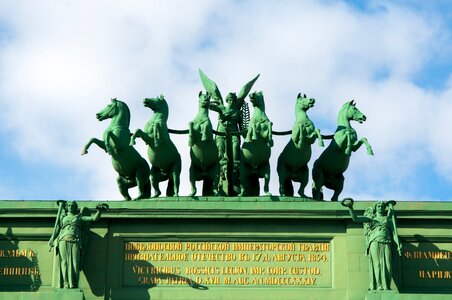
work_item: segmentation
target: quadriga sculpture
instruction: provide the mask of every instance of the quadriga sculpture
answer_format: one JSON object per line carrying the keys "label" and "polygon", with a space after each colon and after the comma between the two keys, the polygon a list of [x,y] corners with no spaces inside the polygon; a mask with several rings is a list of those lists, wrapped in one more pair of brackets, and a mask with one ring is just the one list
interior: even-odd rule
{"label": "quadriga sculpture", "polygon": [[306,113],[308,109],[314,106],[315,100],[299,93],[296,100],[295,110],[296,120],[292,130],[292,134],[291,138],[278,158],[277,169],[279,177],[279,191],[281,196],[294,196],[294,191],[292,181],[300,182],[300,187],[297,193],[302,197],[306,197],[304,191],[309,179],[309,169],[307,165],[311,157],[311,146],[317,138],[319,146],[324,146],[321,134],[319,129],[315,128],[313,123],[309,118]]}
{"label": "quadriga sculpture", "polygon": [[360,123],[366,121],[366,116],[357,109],[356,104],[353,100],[344,104],[340,110],[338,116],[338,125],[333,138],[329,145],[314,163],[312,174],[314,182],[312,192],[314,199],[323,200],[322,186],[324,186],[335,191],[331,199],[333,201],[337,201],[340,194],[343,188],[344,180],[343,174],[348,167],[351,155],[351,153],[357,151],[363,143],[366,146],[368,155],[373,155],[372,149],[366,138],[357,139],[357,133],[351,126],[350,121],[356,121]]}
{"label": "quadriga sculpture", "polygon": [[251,93],[249,97],[254,109],[253,115],[250,121],[246,137],[242,147],[240,166],[240,175],[241,191],[240,196],[259,196],[259,178],[264,178],[264,192],[269,196],[270,166],[269,161],[273,144],[272,133],[272,125],[265,112],[265,105],[262,91]]}
{"label": "quadriga sculpture", "polygon": [[161,192],[158,185],[162,181],[168,180],[166,196],[178,196],[179,190],[181,167],[181,158],[177,149],[170,138],[167,126],[169,111],[168,105],[162,94],[158,97],[154,98],[144,98],[144,106],[149,108],[154,112],[151,118],[145,125],[144,130],[137,129],[131,138],[130,144],[135,144],[135,138],[141,138],[148,146],[148,158],[152,166],[150,174],[151,184],[155,191],[154,197],[160,196]]}
{"label": "quadriga sculpture", "polygon": [[199,108],[198,113],[194,119],[189,124],[189,140],[191,163],[189,171],[191,188],[192,190],[190,196],[194,196],[197,192],[196,187],[196,181],[203,180],[203,185],[202,196],[210,196],[218,194],[218,182],[220,169],[218,155],[218,149],[213,137],[213,133],[212,124],[209,118],[209,110],[210,98],[208,94],[204,94],[200,91],[199,96]]}
{"label": "quadriga sculpture", "polygon": [[149,178],[150,172],[149,166],[145,159],[130,145],[130,133],[129,129],[130,121],[130,113],[129,109],[125,103],[114,98],[108,106],[96,114],[97,120],[102,121],[111,118],[111,123],[104,132],[102,141],[96,138],[91,138],[89,142],[85,145],[82,151],[82,155],[87,154],[90,146],[94,143],[107,152],[111,156],[113,168],[118,172],[117,182],[121,195],[127,200],[132,200],[127,190],[132,187],[138,186],[139,192],[139,196],[135,199],[140,199],[149,198],[151,194],[151,186]]}

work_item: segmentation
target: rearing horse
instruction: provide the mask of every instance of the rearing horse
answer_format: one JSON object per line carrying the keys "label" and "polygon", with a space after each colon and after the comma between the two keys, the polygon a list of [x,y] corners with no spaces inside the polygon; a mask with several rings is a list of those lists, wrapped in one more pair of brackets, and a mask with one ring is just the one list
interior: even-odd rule
{"label": "rearing horse", "polygon": [[322,137],[319,129],[315,127],[313,123],[306,114],[307,110],[314,106],[315,100],[299,93],[296,100],[295,111],[296,119],[292,131],[292,136],[282,152],[278,158],[277,170],[279,177],[279,191],[281,196],[293,196],[294,192],[293,188],[292,181],[300,182],[300,187],[297,193],[302,197],[307,197],[304,193],[304,191],[309,179],[309,169],[307,165],[311,157],[312,151],[311,146],[317,138],[319,146],[324,146]]}
{"label": "rearing horse", "polygon": [[181,157],[176,147],[171,140],[168,132],[167,123],[169,112],[168,105],[162,94],[158,97],[154,98],[145,98],[143,102],[145,107],[150,108],[154,113],[145,125],[144,130],[137,129],[131,138],[130,144],[134,144],[137,137],[141,138],[148,146],[148,158],[151,164],[151,184],[155,191],[154,197],[160,196],[161,192],[159,188],[159,183],[168,179],[168,184],[166,194],[168,196],[178,196],[179,190],[181,167]]}
{"label": "rearing horse", "polygon": [[312,191],[314,199],[323,200],[322,185],[335,191],[330,201],[337,201],[340,194],[343,188],[344,180],[343,174],[348,167],[351,155],[351,153],[357,151],[363,143],[366,146],[368,155],[373,155],[372,149],[366,138],[357,139],[357,134],[350,124],[351,120],[361,123],[366,120],[366,116],[356,108],[356,104],[353,100],[344,104],[340,110],[338,116],[338,125],[333,138],[329,145],[314,163],[312,175],[314,183]]}
{"label": "rearing horse", "polygon": [[196,193],[196,181],[203,180],[203,187],[202,196],[210,196],[218,194],[218,186],[220,167],[218,155],[218,149],[213,137],[213,133],[212,124],[209,118],[209,112],[210,96],[201,92],[199,94],[199,108],[198,113],[194,119],[189,124],[189,140],[191,163],[189,171],[191,187],[192,191],[190,196],[194,196]]}
{"label": "rearing horse", "polygon": [[269,196],[270,166],[269,161],[271,153],[270,149],[273,145],[272,132],[272,124],[266,115],[264,99],[262,91],[258,92],[254,92],[249,95],[252,104],[254,108],[254,112],[249,124],[247,134],[242,147],[240,166],[240,175],[241,191],[240,196],[259,196],[259,178],[264,178],[264,192]]}
{"label": "rearing horse", "polygon": [[135,199],[149,198],[151,193],[151,187],[149,178],[150,172],[149,166],[146,161],[133,147],[129,145],[130,139],[130,133],[129,129],[130,121],[130,113],[129,109],[125,103],[114,98],[108,106],[96,114],[96,118],[101,121],[111,118],[111,123],[104,132],[102,141],[96,138],[91,138],[89,142],[85,145],[82,151],[82,155],[88,154],[88,148],[94,143],[107,152],[111,156],[113,168],[117,171],[119,175],[117,181],[120,192],[126,200],[131,200],[128,189],[138,185],[140,195]]}

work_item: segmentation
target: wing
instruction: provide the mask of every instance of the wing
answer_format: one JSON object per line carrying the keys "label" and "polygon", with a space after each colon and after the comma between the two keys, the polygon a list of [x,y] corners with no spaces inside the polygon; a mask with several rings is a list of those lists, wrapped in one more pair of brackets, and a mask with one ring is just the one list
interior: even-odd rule
{"label": "wing", "polygon": [[252,87],[259,77],[260,75],[259,73],[257,76],[250,81],[244,85],[240,91],[237,96],[237,99],[239,103],[243,101],[246,97],[250,91]]}
{"label": "wing", "polygon": [[222,101],[220,102],[223,103],[223,100],[220,92],[216,83],[210,79],[203,73],[201,69],[199,69],[199,74],[203,85],[206,91],[216,100]]}

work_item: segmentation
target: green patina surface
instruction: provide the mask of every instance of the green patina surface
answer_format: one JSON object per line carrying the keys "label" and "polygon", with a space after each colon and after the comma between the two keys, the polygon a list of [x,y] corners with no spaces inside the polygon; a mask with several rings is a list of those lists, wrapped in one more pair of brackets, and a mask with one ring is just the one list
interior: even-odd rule
{"label": "green patina surface", "polygon": [[[326,202],[300,198],[266,196],[262,197],[199,197],[159,198],[136,202],[108,201],[109,208],[97,222],[91,224],[88,244],[80,275],[79,290],[60,291],[52,288],[53,252],[49,252],[48,241],[53,231],[58,208],[56,201],[0,201],[0,299],[251,299],[449,299],[452,294],[451,262],[452,240],[452,203],[398,202],[396,208],[398,233],[402,246],[402,256],[394,256],[394,273],[391,291],[369,293],[369,267],[363,225],[353,222],[347,209],[337,202]],[[376,202],[355,201],[353,207],[359,216]],[[79,207],[88,207],[93,215],[98,202],[78,201]]]}

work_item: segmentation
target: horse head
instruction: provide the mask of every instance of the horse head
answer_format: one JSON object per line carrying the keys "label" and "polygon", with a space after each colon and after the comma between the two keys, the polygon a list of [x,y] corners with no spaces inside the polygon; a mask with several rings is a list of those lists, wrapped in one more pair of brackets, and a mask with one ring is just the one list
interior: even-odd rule
{"label": "horse head", "polygon": [[198,95],[199,99],[199,107],[201,108],[208,109],[211,97],[210,96],[208,93],[203,93],[201,90]]}
{"label": "horse head", "polygon": [[100,121],[107,120],[105,119],[113,118],[117,113],[117,108],[116,110],[118,100],[116,98],[112,98],[111,101],[111,103],[109,104],[104,108],[96,114],[96,118]]}
{"label": "horse head", "polygon": [[297,112],[299,110],[307,111],[308,109],[313,107],[315,103],[315,99],[306,97],[306,94],[301,95],[301,93],[300,92],[297,96],[296,103],[296,108]]}
{"label": "horse head", "polygon": [[342,107],[339,113],[339,118],[341,118],[345,117],[346,120],[351,120],[356,121],[360,123],[363,123],[367,119],[365,115],[356,107],[356,104],[354,100],[345,103]]}
{"label": "horse head", "polygon": [[259,108],[263,111],[265,111],[265,106],[263,92],[261,91],[257,92],[254,92],[249,95],[250,99],[250,101],[254,107],[258,107]]}
{"label": "horse head", "polygon": [[110,104],[106,106],[106,107],[96,114],[96,118],[100,121],[107,120],[105,119],[113,118],[120,115],[126,117],[129,121],[130,119],[130,112],[126,104],[116,98],[112,98]]}
{"label": "horse head", "polygon": [[146,98],[143,100],[144,106],[149,108],[153,110],[154,112],[158,112],[163,114],[168,115],[168,105],[163,95],[161,95],[155,98]]}

